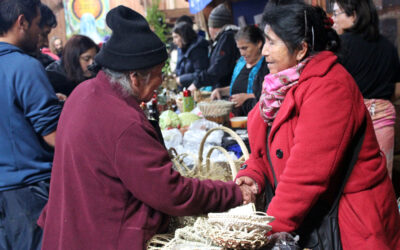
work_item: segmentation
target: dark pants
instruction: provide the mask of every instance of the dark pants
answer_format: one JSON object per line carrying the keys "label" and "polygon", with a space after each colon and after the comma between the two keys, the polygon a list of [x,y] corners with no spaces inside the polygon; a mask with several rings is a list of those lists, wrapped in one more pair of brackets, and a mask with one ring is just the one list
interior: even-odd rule
{"label": "dark pants", "polygon": [[0,192],[0,250],[32,250],[41,248],[42,233],[42,229],[38,226],[36,222],[40,214],[48,199],[49,180],[45,180],[22,188]]}

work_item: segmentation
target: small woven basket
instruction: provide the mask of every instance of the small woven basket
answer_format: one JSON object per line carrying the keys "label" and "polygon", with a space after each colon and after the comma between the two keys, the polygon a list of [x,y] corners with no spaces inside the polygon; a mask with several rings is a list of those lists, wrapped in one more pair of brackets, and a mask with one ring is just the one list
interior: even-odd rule
{"label": "small woven basket", "polygon": [[203,116],[208,120],[210,120],[216,122],[216,123],[228,126],[229,124],[229,113],[232,111],[234,104],[233,102],[222,100],[216,100],[214,101],[203,101],[198,103],[197,105],[202,113]]}

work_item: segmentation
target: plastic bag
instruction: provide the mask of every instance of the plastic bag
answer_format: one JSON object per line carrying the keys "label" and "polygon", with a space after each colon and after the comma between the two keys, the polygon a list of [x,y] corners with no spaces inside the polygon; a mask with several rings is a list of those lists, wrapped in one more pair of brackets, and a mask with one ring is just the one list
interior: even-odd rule
{"label": "plastic bag", "polygon": [[182,134],[179,129],[173,128],[175,129],[165,130],[161,130],[162,134],[166,148],[168,149],[172,147],[175,148],[176,148],[180,145],[181,145],[183,137]]}
{"label": "plastic bag", "polygon": [[189,128],[190,129],[194,129],[207,130],[220,126],[218,123],[211,121],[208,120],[203,118],[204,119],[197,120],[192,123]]}
{"label": "plastic bag", "polygon": [[301,249],[298,244],[299,236],[294,236],[288,233],[284,232],[278,232],[268,236],[268,243],[265,248],[261,248],[263,249],[280,250],[299,250]]}

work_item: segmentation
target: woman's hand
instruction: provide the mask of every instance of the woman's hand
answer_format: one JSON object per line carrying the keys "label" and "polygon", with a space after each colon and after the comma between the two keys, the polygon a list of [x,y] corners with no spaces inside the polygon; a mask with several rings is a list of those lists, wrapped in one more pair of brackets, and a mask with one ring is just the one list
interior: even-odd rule
{"label": "woman's hand", "polygon": [[220,100],[221,98],[220,88],[217,88],[213,90],[210,97],[212,101],[213,100]]}
{"label": "woman's hand", "polygon": [[177,85],[181,86],[180,79],[179,77],[175,77],[175,82],[176,80]]}
{"label": "woman's hand", "polygon": [[251,98],[251,95],[250,95],[246,93],[238,93],[240,94],[235,94],[231,96],[231,101],[235,103],[235,108],[237,108],[243,105],[243,104],[247,99]]}
{"label": "woman's hand", "polygon": [[256,182],[251,178],[247,176],[242,176],[236,179],[236,184],[240,186],[248,186],[254,195],[256,195],[258,192],[258,186]]}
{"label": "woman's hand", "polygon": [[189,91],[193,92],[197,90],[196,86],[192,83],[188,88]]}
{"label": "woman's hand", "polygon": [[61,93],[56,93],[57,98],[58,96],[59,101],[62,101],[63,102],[67,100],[67,96]]}

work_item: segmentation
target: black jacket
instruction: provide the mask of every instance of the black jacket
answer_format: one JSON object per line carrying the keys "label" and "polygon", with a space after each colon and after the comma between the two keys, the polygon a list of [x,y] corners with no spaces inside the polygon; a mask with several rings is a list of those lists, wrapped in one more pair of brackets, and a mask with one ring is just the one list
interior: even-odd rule
{"label": "black jacket", "polygon": [[66,72],[61,63],[61,59],[52,63],[48,66],[46,67],[46,71],[51,84],[53,87],[56,93],[61,93],[67,96],[69,96],[74,88],[80,83],[75,83],[75,82],[68,79],[66,75]]}
{"label": "black jacket", "polygon": [[197,89],[204,86],[211,86],[214,88],[229,86],[234,67],[235,67],[237,59],[241,56],[236,44],[234,37],[238,29],[236,26],[230,25],[224,27],[222,31],[217,36],[212,46],[209,65],[208,69],[200,72],[196,77],[194,83]]}
{"label": "black jacket", "polygon": [[198,39],[191,44],[189,46],[185,51],[178,49],[178,59],[176,69],[176,74],[179,78],[180,82],[183,87],[189,87],[193,83],[195,78],[202,70],[207,70],[209,62],[208,61],[208,49],[209,43],[202,37],[198,35]]}

